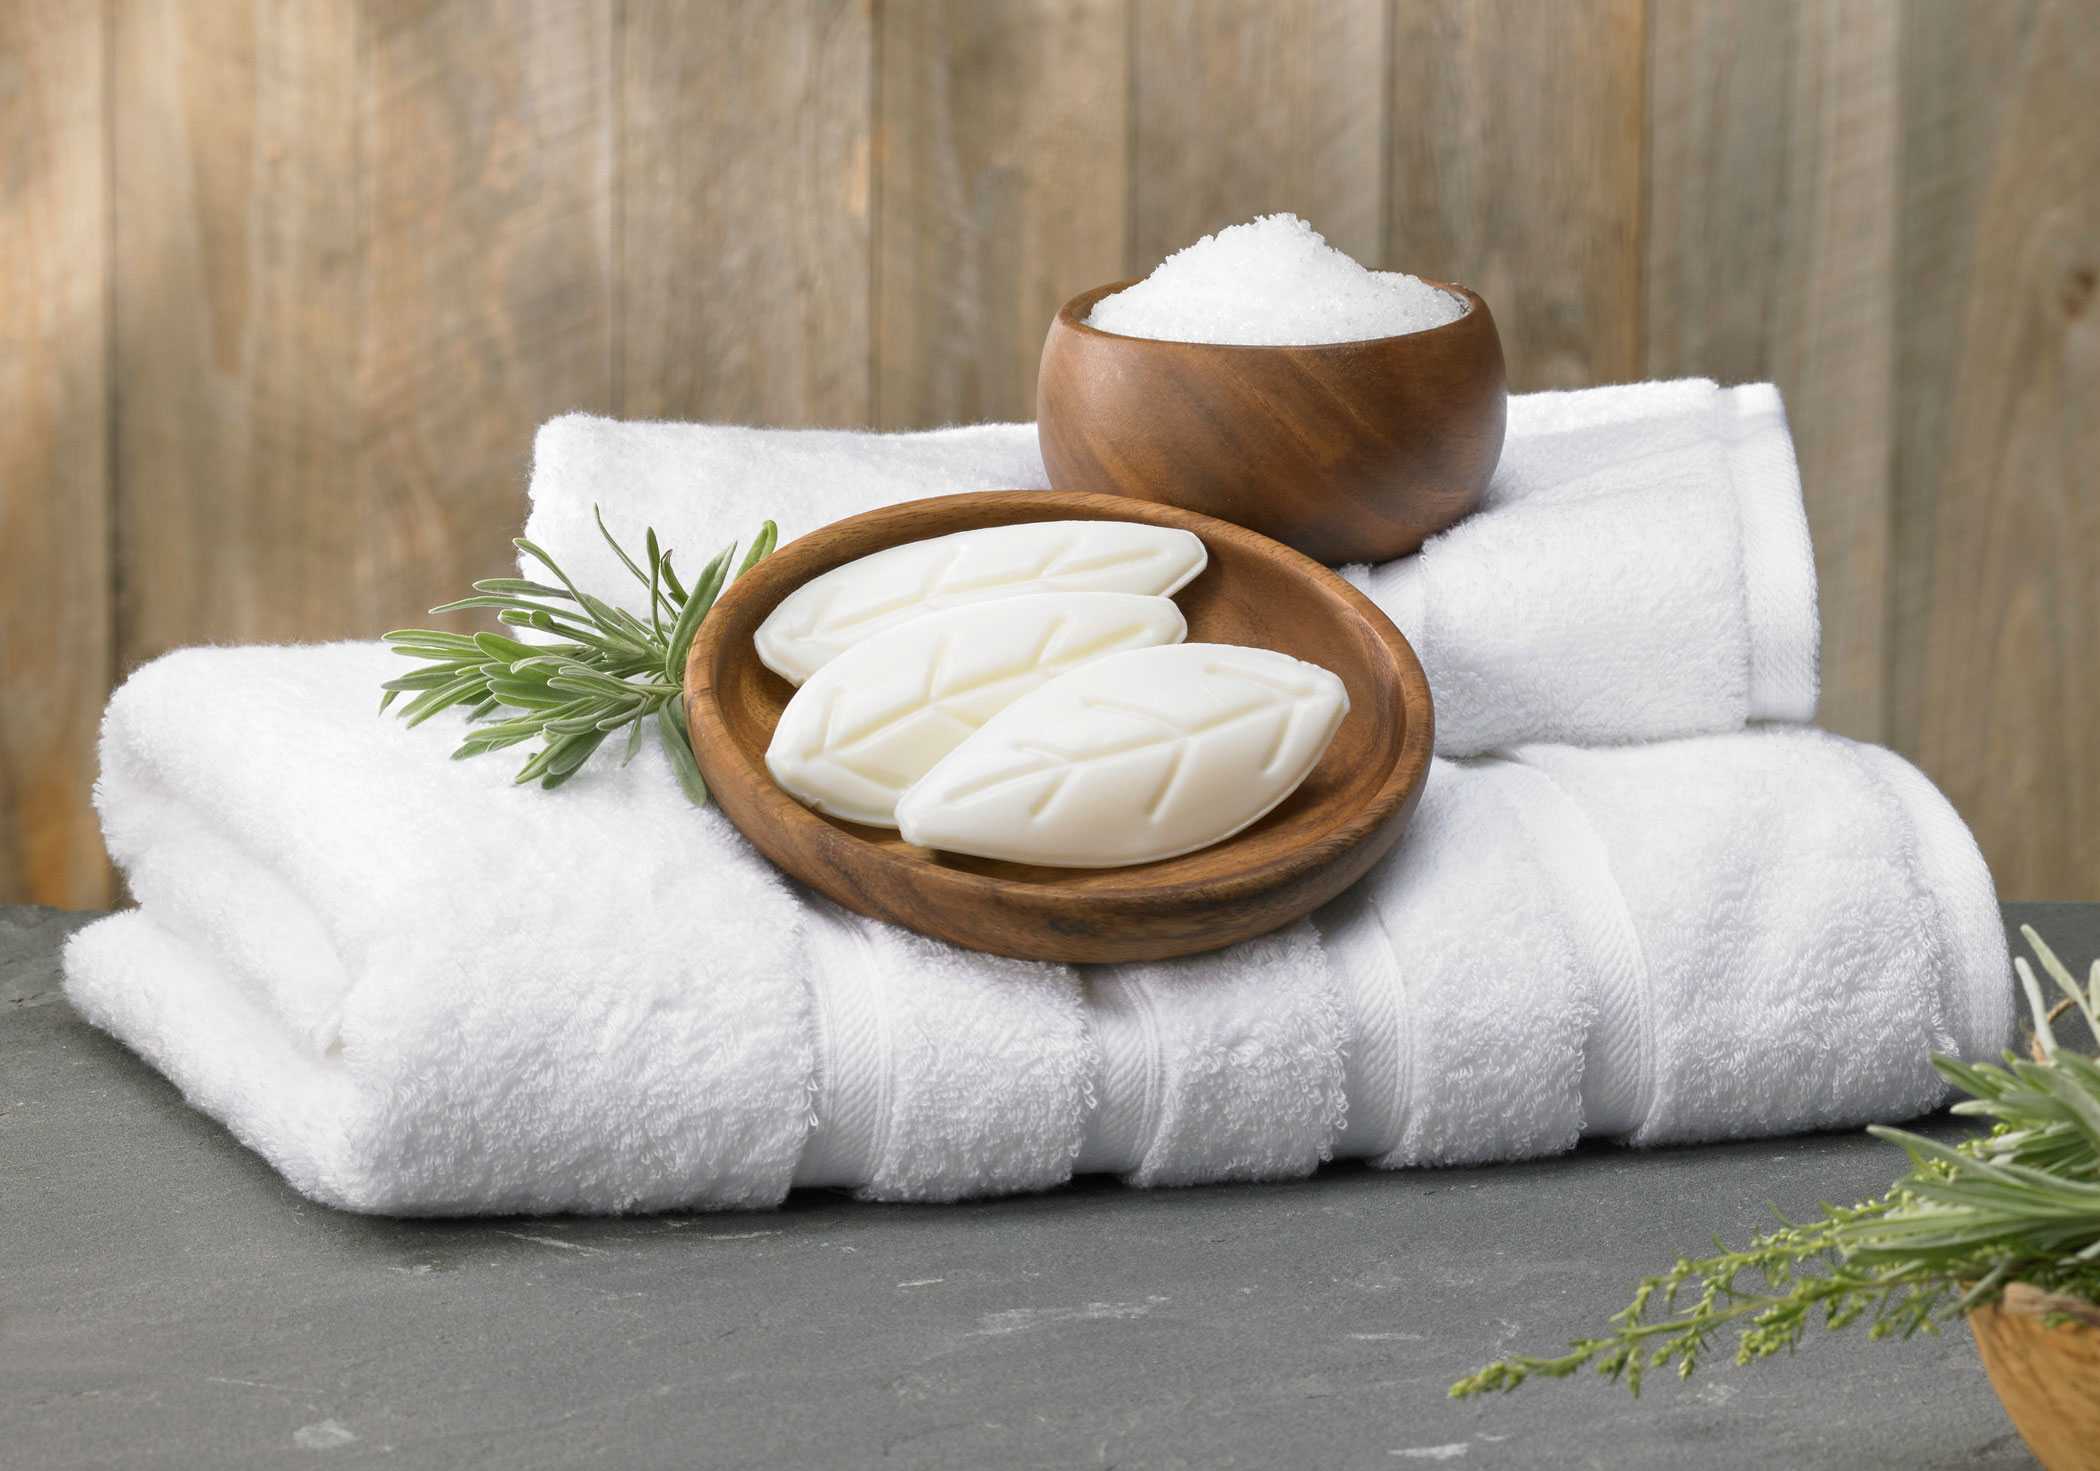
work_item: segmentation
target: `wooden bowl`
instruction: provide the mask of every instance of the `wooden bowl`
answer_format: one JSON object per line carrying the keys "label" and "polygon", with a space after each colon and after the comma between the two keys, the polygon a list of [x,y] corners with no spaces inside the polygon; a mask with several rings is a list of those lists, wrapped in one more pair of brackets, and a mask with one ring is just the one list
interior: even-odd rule
{"label": "wooden bowl", "polygon": [[1103,491],[1180,506],[1260,531],[1326,563],[1381,561],[1407,553],[1478,506],[1500,457],[1505,428],[1506,384],[1501,344],[1486,303],[1465,287],[1431,282],[1465,300],[1469,311],[1449,324],[1402,336],[1311,346],[1219,345],[1156,340],[1105,333],[1084,324],[1096,301],[1135,282],[1101,286],[1071,300],[1057,315],[1045,340],[1039,377],[1038,430],[1049,479],[1058,489]]}
{"label": "wooden bowl", "polygon": [[[1967,1316],[1990,1382],[2025,1443],[2048,1471],[2100,1471],[2100,1327],[2100,1305],[2012,1283],[1998,1302],[1973,1309]],[[2052,1314],[2067,1321],[2050,1322]]]}
{"label": "wooden bowl", "polygon": [[[1145,961],[1213,949],[1279,928],[1310,912],[1363,875],[1398,839],[1426,778],[1434,737],[1429,689],[1414,652],[1391,622],[1359,592],[1329,570],[1254,532],[1173,507],[1103,495],[1036,491],[990,491],[914,501],[842,520],[789,543],[732,585],[700,627],[686,665],[687,715],[695,756],[716,802],[748,839],[782,870],[853,910],[971,948],[1023,958],[1073,962]],[[1176,858],[1117,870],[1054,869],[950,855],[906,844],[897,833],[822,817],[775,785],[762,758],[792,687],[758,660],[751,640],[759,624],[789,592],[819,573],[890,546],[972,528],[1059,519],[1114,519],[1187,529],[1205,541],[1210,563],[1177,597],[1193,640],[1265,646],[1319,663],[1343,679],[1352,707],[1319,764],[1295,793],[1257,823],[1218,845]]]}

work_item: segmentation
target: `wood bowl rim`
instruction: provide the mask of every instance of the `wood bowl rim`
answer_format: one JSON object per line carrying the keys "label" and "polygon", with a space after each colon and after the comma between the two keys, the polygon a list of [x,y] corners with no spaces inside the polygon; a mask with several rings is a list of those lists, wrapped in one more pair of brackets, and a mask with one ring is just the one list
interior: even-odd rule
{"label": "wood bowl rim", "polygon": [[1071,298],[1057,311],[1054,326],[1106,341],[1154,347],[1240,353],[1318,354],[1342,350],[1359,351],[1423,341],[1470,328],[1477,330],[1476,318],[1494,332],[1492,314],[1483,298],[1467,286],[1428,277],[1416,277],[1424,283],[1460,297],[1468,308],[1459,318],[1415,331],[1372,338],[1353,338],[1334,342],[1293,344],[1214,343],[1136,336],[1097,329],[1083,321],[1086,313],[1103,298],[1136,285],[1148,278],[1134,277],[1093,287]]}
{"label": "wood bowl rim", "polygon": [[[1175,506],[1101,493],[1027,489],[993,489],[905,501],[844,517],[816,530],[876,523],[911,510],[946,504],[961,513],[1027,498],[1034,512],[1027,520],[1123,519],[1187,529],[1207,541],[1235,541],[1257,555],[1267,555],[1327,588],[1369,627],[1394,663],[1401,695],[1401,734],[1391,766],[1374,794],[1333,827],[1253,867],[1169,882],[1148,879],[1096,889],[1086,897],[1105,906],[1167,906],[1196,900],[1228,903],[1274,891],[1313,875],[1377,836],[1417,799],[1428,776],[1434,745],[1434,707],[1426,675],[1410,642],[1375,603],[1331,569],[1256,531]],[[725,608],[756,601],[752,618],[759,621],[806,580],[882,546],[804,566],[826,556],[807,534],[788,542],[724,590],[716,608],[702,621],[688,655],[684,696],[690,744],[712,791],[717,785],[710,764],[732,761],[755,782],[769,819],[814,833],[819,841],[852,840],[866,850],[868,862],[900,868],[959,899],[1012,896],[1043,905],[1058,892],[1055,888],[945,865],[871,844],[801,804],[777,785],[760,758],[749,758],[727,728],[710,670],[739,652],[722,648],[736,619],[720,616]],[[1228,850],[1239,834],[1198,852]],[[769,844],[745,834],[768,857]],[[775,862],[797,880],[814,881]],[[1152,865],[1133,865],[1132,874],[1145,873]],[[749,647],[740,657],[758,659]]]}
{"label": "wood bowl rim", "polygon": [[2076,1320],[2070,1326],[2082,1331],[2100,1330],[2100,1303],[2076,1296],[2046,1290],[2021,1281],[2007,1283],[1997,1300],[1979,1305],[1972,1312],[1996,1312],[2004,1317],[2031,1320],[2038,1324],[2052,1314]]}

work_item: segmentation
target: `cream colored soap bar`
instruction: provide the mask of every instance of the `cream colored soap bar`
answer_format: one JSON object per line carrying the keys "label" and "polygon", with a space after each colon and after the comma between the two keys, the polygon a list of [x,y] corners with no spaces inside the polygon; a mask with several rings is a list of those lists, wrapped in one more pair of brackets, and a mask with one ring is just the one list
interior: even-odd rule
{"label": "cream colored soap bar", "polygon": [[815,809],[855,822],[893,827],[897,798],[952,749],[1012,702],[1083,664],[1121,651],[1177,643],[1186,636],[1186,620],[1167,598],[1120,593],[1040,593],[929,613],[861,641],[817,671],[794,695],[783,712],[765,757],[768,770],[781,787]]}
{"label": "cream colored soap bar", "polygon": [[782,600],[753,636],[758,654],[766,666],[798,686],[849,646],[926,613],[960,605],[1035,593],[1097,591],[1169,596],[1202,572],[1208,557],[1200,539],[1188,531],[1120,521],[1053,521],[972,530],[888,548],[815,577]]}
{"label": "cream colored soap bar", "polygon": [[1117,654],[1085,665],[1010,704],[940,761],[896,805],[897,825],[907,841],[958,853],[1059,867],[1114,867],[1175,856],[1218,842],[1256,821],[1292,792],[1311,771],[1349,710],[1342,680],[1326,669],[1270,650],[1214,644],[1183,644]]}

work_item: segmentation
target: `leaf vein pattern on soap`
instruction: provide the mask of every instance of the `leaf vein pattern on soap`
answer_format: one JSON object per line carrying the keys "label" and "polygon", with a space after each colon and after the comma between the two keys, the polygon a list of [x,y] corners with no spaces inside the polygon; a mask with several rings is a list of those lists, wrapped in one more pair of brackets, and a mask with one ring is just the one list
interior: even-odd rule
{"label": "leaf vein pattern on soap", "polygon": [[1183,741],[1178,744],[1165,774],[1145,808],[1148,821],[1158,822],[1169,796],[1175,788],[1179,777],[1187,765],[1189,742]]}
{"label": "leaf vein pattern on soap", "polygon": [[1261,764],[1268,771],[1284,747],[1298,711],[1321,694],[1318,686],[1291,684],[1235,666],[1206,664],[1205,673],[1255,686],[1262,693],[1258,703],[1226,710],[1199,721],[1189,722],[1147,705],[1108,696],[1084,696],[1080,702],[1085,708],[1109,711],[1138,719],[1153,727],[1152,733],[1077,752],[1033,736],[1014,740],[1011,745],[1019,760],[947,790],[944,799],[957,802],[983,796],[1021,782],[1052,775],[1052,779],[1029,808],[1030,819],[1039,821],[1080,772],[1109,760],[1157,750],[1172,752],[1166,772],[1147,807],[1147,818],[1158,822],[1199,738],[1255,719],[1277,719],[1277,738]]}
{"label": "leaf vein pattern on soap", "polygon": [[1236,667],[1229,669],[1213,663],[1205,665],[1207,673],[1233,676],[1264,686],[1290,698],[1291,702],[1281,723],[1274,741],[1260,768],[1263,774],[1269,774],[1287,746],[1289,736],[1305,704],[1303,698],[1308,692],[1305,688],[1270,678],[1253,670]]}
{"label": "leaf vein pattern on soap", "polygon": [[967,554],[967,546],[954,547],[944,559],[930,566],[914,586],[870,606],[840,612],[836,594],[812,610],[799,636],[806,639],[830,641],[911,607],[940,608],[948,599],[998,588],[1014,595],[1032,591],[1060,591],[1064,580],[1161,559],[1166,550],[1156,547],[1110,552],[1087,557],[1078,554],[1078,546],[1087,539],[1082,535],[1067,535],[1035,566],[968,577],[955,575]]}
{"label": "leaf vein pattern on soap", "polygon": [[899,725],[924,713],[947,717],[973,731],[982,725],[953,708],[954,702],[1000,684],[1037,675],[1046,679],[1099,655],[1139,641],[1145,632],[1143,624],[1125,624],[1077,648],[1066,650],[1047,662],[1043,656],[1069,624],[1069,618],[1060,614],[1033,654],[956,685],[941,686],[937,679],[953,641],[944,639],[939,647],[919,702],[873,716],[868,722],[843,733],[827,730],[817,753],[841,758],[888,734]]}
{"label": "leaf vein pattern on soap", "polygon": [[836,592],[818,608],[813,609],[802,634],[807,637],[844,632],[926,600],[932,589],[938,588],[965,554],[966,547],[952,548],[944,561],[915,588],[897,593],[875,605],[846,614],[836,612],[838,597]]}

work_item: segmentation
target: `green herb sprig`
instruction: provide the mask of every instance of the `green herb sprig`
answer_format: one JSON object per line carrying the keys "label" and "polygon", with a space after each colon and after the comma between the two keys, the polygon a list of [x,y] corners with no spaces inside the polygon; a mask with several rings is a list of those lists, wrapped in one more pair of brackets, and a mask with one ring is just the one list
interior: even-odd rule
{"label": "green herb sprig", "polygon": [[2015,1282],[2100,1304],[2100,1065],[2058,1046],[2050,1023],[2074,1006],[2100,1037],[2100,960],[2083,988],[2030,926],[2022,933],[2065,998],[2050,1009],[2024,956],[2015,962],[2036,1026],[2032,1056],[1976,1066],[1937,1056],[1933,1066],[1967,1097],[1953,1112],[1995,1121],[1988,1133],[1951,1147],[1904,1130],[1877,1126],[1868,1131],[1905,1149],[1912,1170],[1881,1198],[1845,1209],[1824,1205],[1821,1220],[1787,1224],[1732,1252],[1717,1238],[1716,1253],[1644,1280],[1605,1334],[1574,1341],[1565,1355],[1505,1357],[1451,1386],[1453,1398],[1513,1389],[1534,1377],[1565,1377],[1589,1366],[1638,1395],[1644,1371],[1671,1368],[1681,1379],[1694,1373],[1723,1329],[1738,1325],[1734,1360],[1741,1365],[1794,1349],[1817,1320],[1834,1330],[1865,1320],[1870,1339],[1930,1332]]}
{"label": "green herb sprig", "polygon": [[397,654],[425,661],[422,668],[382,684],[382,714],[402,695],[412,696],[398,713],[411,727],[456,706],[468,706],[469,733],[452,755],[458,759],[542,740],[515,779],[553,789],[568,781],[615,732],[628,731],[624,761],[631,761],[652,724],[686,794],[695,805],[705,805],[709,795],[690,748],[681,697],[685,663],[693,638],[724,587],[774,551],[778,538],[776,523],[765,521],[732,574],[736,543],[719,551],[687,590],[653,528],[646,531],[642,562],[622,547],[593,507],[600,534],[649,595],[647,621],[580,589],[546,551],[525,538],[513,544],[550,573],[559,586],[522,578],[492,578],[474,582],[475,595],[431,609],[434,614],[490,608],[505,626],[533,629],[550,640],[528,644],[500,634],[402,628],[383,635]]}

